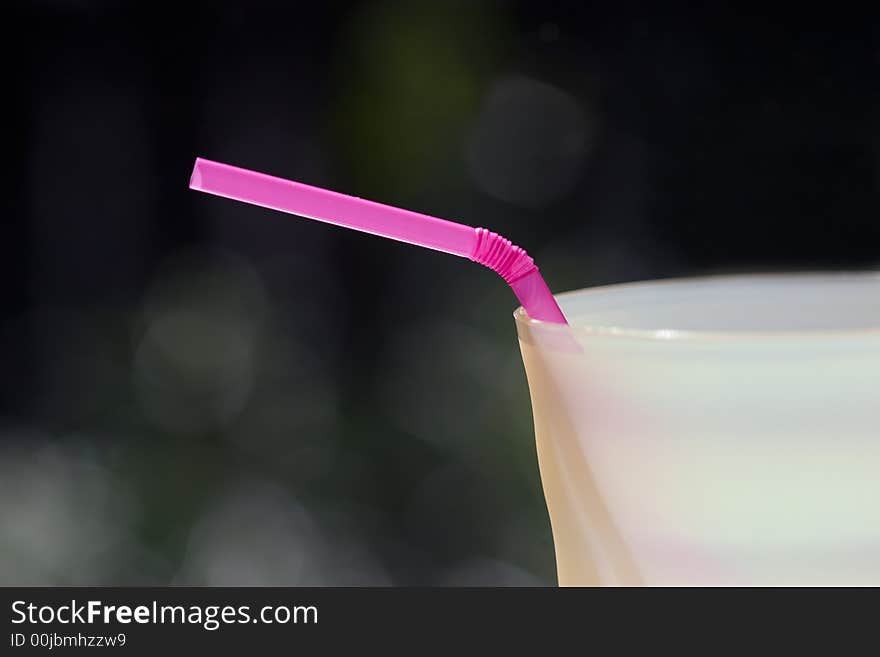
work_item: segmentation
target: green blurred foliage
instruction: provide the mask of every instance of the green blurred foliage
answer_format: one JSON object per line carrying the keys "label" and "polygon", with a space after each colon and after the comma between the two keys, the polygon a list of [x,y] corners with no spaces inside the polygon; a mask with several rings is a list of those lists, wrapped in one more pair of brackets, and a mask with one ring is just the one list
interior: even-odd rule
{"label": "green blurred foliage", "polygon": [[462,136],[479,105],[483,89],[500,63],[513,31],[500,3],[481,0],[432,3],[395,0],[378,3],[365,3],[343,30],[334,77],[335,108],[331,113],[330,134],[349,170],[355,192],[395,198],[416,192],[431,175],[442,175],[444,162],[458,157]]}

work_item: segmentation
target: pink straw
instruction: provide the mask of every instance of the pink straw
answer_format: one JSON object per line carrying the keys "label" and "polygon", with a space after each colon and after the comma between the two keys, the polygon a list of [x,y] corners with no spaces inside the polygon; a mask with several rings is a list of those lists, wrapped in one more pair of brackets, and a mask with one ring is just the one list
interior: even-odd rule
{"label": "pink straw", "polygon": [[563,315],[533,260],[525,251],[499,235],[484,228],[477,228],[397,208],[197,157],[190,182],[190,188],[196,190],[357,230],[467,258],[484,265],[496,272],[507,282],[531,318],[554,323],[567,323]]}

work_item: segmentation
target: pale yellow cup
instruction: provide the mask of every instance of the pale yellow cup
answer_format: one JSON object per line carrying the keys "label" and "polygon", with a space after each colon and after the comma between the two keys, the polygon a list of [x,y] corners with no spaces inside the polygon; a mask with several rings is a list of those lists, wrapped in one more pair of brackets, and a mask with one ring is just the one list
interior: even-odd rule
{"label": "pale yellow cup", "polygon": [[554,537],[560,585],[880,585],[880,274],[794,274],[687,279],[601,287],[557,295],[570,326],[531,321],[520,308],[515,317],[532,400],[539,464]]}

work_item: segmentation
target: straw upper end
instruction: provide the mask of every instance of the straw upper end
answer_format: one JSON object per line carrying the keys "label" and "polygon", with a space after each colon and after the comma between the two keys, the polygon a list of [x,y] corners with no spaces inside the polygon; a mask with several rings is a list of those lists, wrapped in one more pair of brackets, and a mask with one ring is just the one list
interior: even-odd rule
{"label": "straw upper end", "polygon": [[197,157],[195,161],[189,184],[190,189],[201,191],[202,189],[202,175],[201,171],[202,159]]}

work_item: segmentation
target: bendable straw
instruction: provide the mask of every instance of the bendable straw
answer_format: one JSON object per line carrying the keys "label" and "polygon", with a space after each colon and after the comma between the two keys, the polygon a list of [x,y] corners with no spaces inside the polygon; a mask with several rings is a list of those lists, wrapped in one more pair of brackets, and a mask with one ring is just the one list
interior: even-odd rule
{"label": "bendable straw", "polygon": [[213,161],[197,158],[190,181],[192,189],[365,232],[467,258],[484,265],[496,272],[508,283],[531,318],[554,323],[567,323],[563,315],[533,260],[524,250],[497,234],[484,228],[477,228],[401,209]]}

